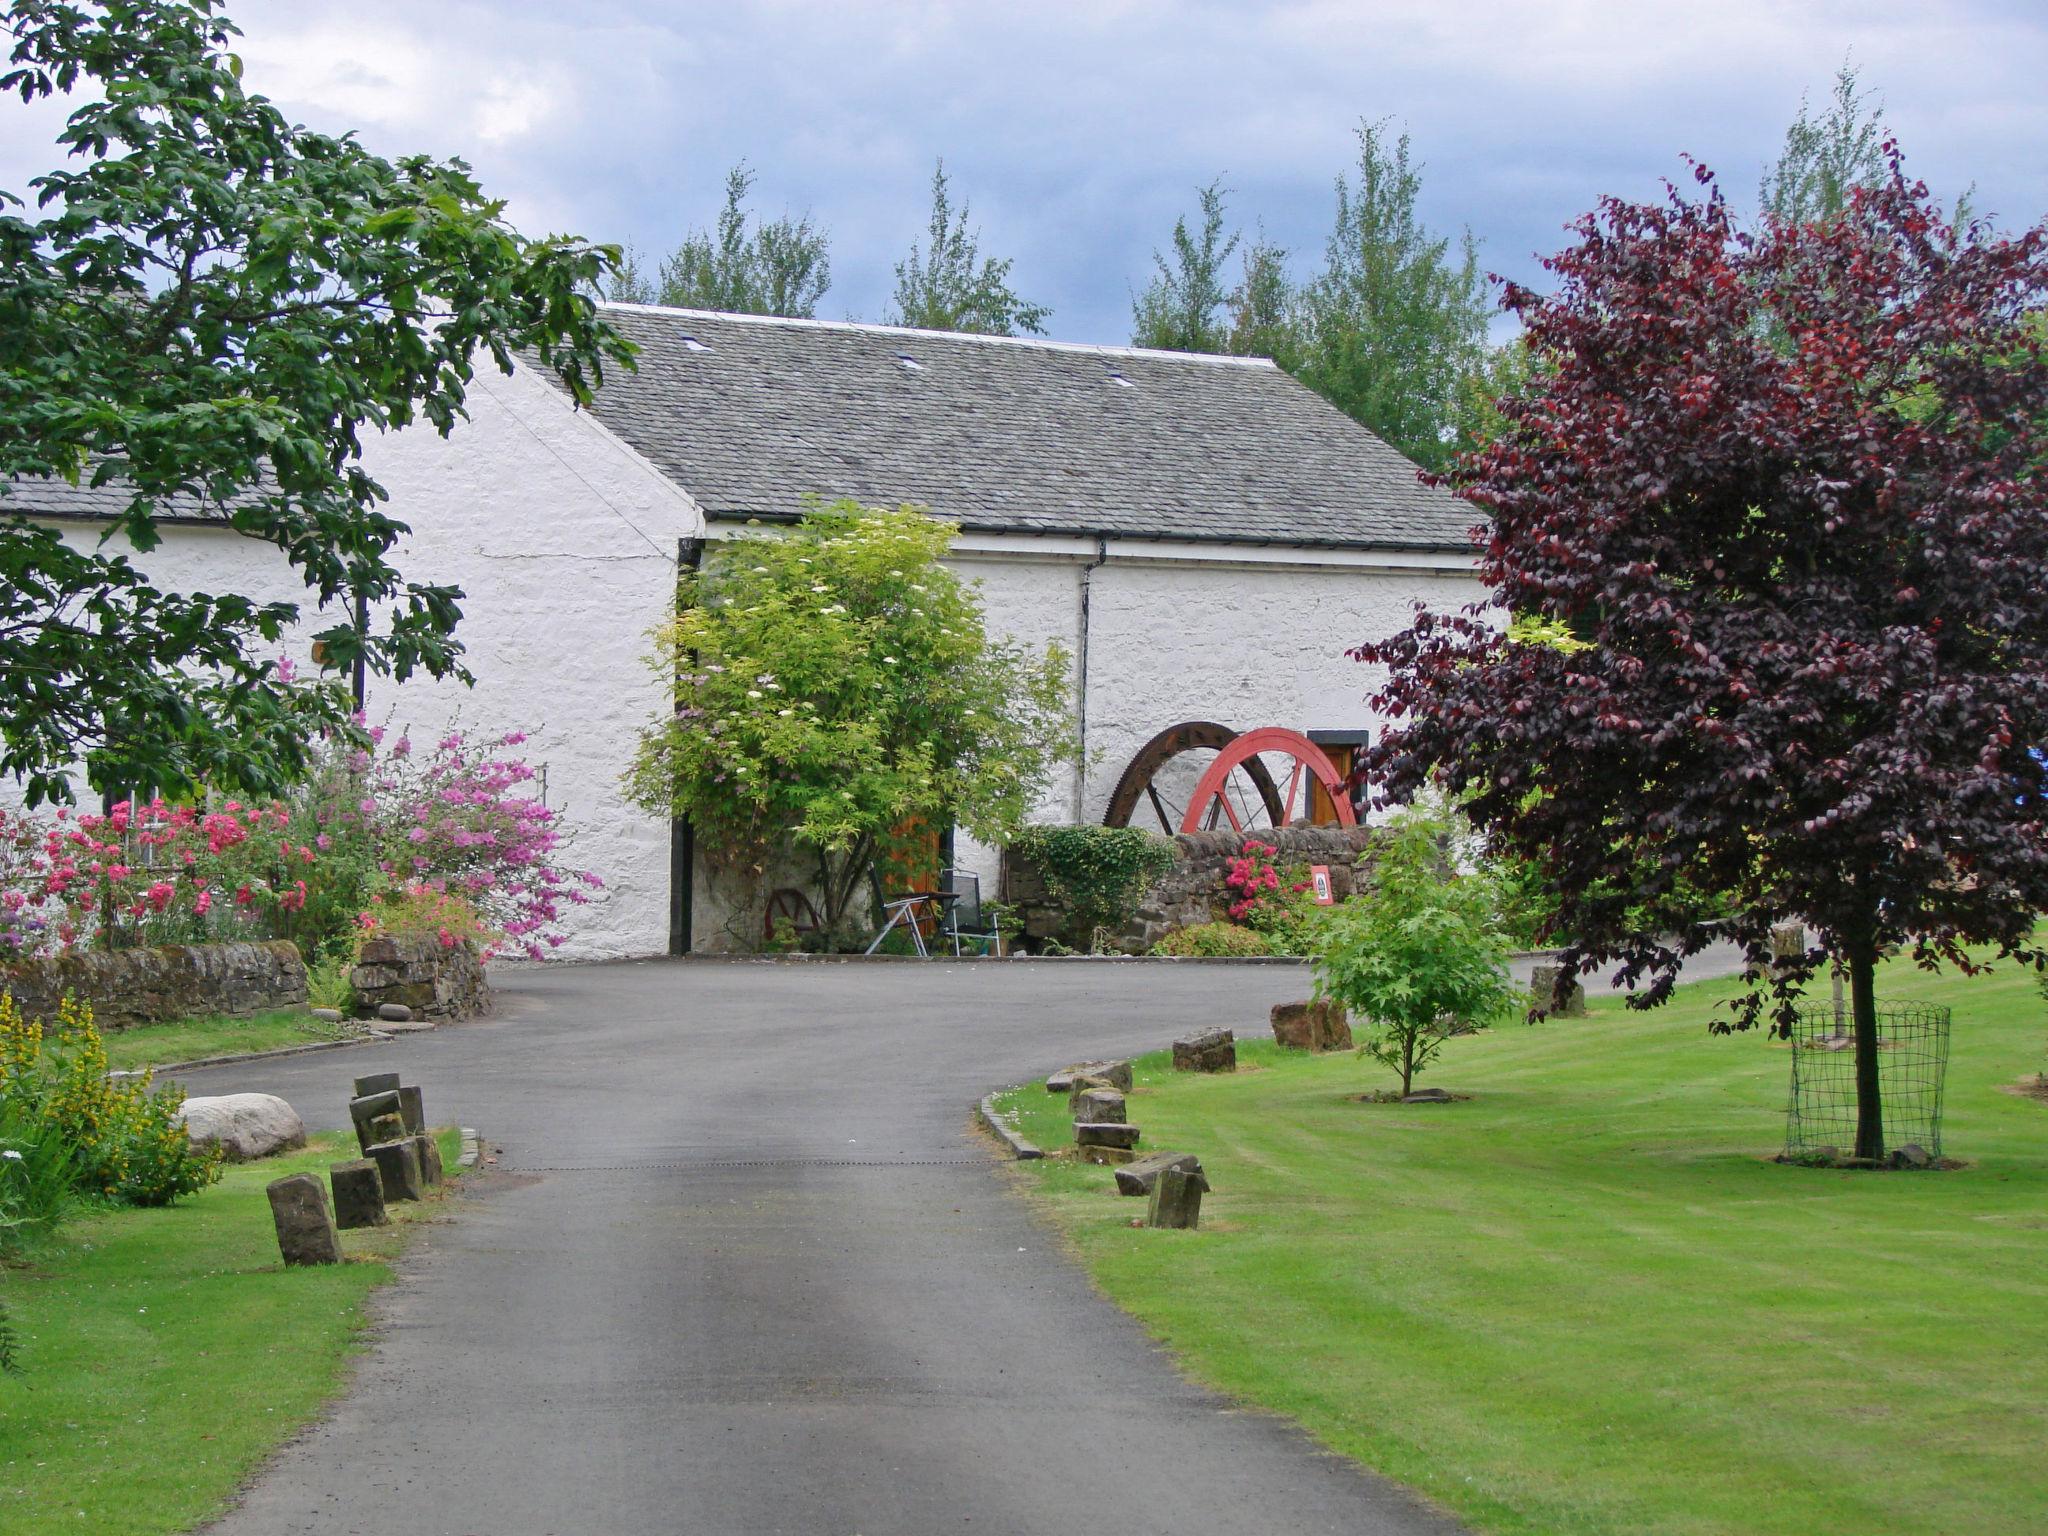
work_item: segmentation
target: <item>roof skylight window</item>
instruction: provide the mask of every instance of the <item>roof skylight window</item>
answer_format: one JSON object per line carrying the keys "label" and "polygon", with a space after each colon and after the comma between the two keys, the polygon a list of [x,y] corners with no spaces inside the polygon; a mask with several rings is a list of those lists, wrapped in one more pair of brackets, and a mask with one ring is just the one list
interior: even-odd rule
{"label": "roof skylight window", "polygon": [[1108,374],[1109,382],[1116,386],[1124,388],[1135,388],[1133,382],[1121,373],[1113,369]]}
{"label": "roof skylight window", "polygon": [[691,335],[686,335],[681,338],[682,345],[689,351],[693,353],[706,353],[713,350],[708,344]]}
{"label": "roof skylight window", "polygon": [[905,371],[913,372],[922,371],[923,365],[908,353],[897,353],[896,360]]}

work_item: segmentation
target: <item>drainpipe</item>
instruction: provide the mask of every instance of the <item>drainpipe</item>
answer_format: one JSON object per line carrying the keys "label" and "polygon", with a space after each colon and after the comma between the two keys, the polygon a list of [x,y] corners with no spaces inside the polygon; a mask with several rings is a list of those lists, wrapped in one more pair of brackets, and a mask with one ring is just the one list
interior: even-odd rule
{"label": "drainpipe", "polygon": [[1090,658],[1090,616],[1093,573],[1107,562],[1106,536],[1097,535],[1095,559],[1081,568],[1079,583],[1079,616],[1076,666],[1077,670],[1077,700],[1076,707],[1079,760],[1076,766],[1072,807],[1072,820],[1077,826],[1085,821],[1085,800],[1087,765],[1088,682]]}

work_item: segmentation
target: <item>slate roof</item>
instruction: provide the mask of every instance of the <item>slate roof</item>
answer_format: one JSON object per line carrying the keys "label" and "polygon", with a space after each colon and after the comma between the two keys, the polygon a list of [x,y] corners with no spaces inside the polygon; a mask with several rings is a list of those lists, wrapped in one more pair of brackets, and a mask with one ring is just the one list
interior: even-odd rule
{"label": "slate roof", "polygon": [[878,504],[919,503],[970,530],[1465,551],[1478,513],[1448,493],[1418,483],[1416,466],[1268,361],[609,304],[606,317],[639,346],[638,371],[610,371],[593,407],[599,420],[688,492],[714,518],[795,516],[806,493]]}

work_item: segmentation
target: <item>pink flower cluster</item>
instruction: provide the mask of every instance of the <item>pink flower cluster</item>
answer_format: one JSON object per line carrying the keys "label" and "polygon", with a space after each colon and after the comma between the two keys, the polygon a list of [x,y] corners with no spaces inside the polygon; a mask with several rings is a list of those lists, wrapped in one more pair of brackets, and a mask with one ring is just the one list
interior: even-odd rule
{"label": "pink flower cluster", "polygon": [[1280,888],[1280,877],[1272,860],[1277,851],[1276,847],[1255,841],[1246,841],[1240,857],[1233,860],[1225,878],[1225,885],[1238,893],[1238,898],[1228,906],[1229,916],[1236,921],[1243,921],[1264,902],[1267,894]]}

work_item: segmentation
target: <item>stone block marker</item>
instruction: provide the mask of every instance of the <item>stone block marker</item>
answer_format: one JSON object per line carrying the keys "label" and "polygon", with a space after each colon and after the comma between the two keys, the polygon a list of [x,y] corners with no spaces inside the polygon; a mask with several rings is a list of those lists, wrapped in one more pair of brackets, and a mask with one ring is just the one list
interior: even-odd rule
{"label": "stone block marker", "polygon": [[1176,1071],[1226,1072],[1235,1070],[1236,1064],[1233,1031],[1226,1029],[1215,1029],[1174,1041],[1172,1046],[1173,1066]]}
{"label": "stone block marker", "polygon": [[399,1113],[406,1133],[415,1136],[423,1134],[426,1129],[424,1117],[422,1091],[417,1087],[400,1086],[397,1091],[399,1098]]}
{"label": "stone block marker", "polygon": [[[1119,1195],[1149,1197],[1160,1174],[1168,1169],[1192,1174],[1198,1178],[1203,1178],[1200,1162],[1194,1154],[1166,1152],[1150,1153],[1116,1170],[1115,1178]],[[1202,1186],[1208,1188],[1205,1177]]]}
{"label": "stone block marker", "polygon": [[381,1072],[355,1078],[353,1084],[354,1096],[360,1098],[380,1093],[397,1091],[400,1086],[400,1074],[396,1072]]}
{"label": "stone block marker", "polygon": [[1075,1124],[1076,1143],[1082,1146],[1103,1146],[1125,1148],[1133,1148],[1140,1138],[1139,1127],[1123,1123],[1084,1123]]}
{"label": "stone block marker", "polygon": [[1125,1092],[1110,1079],[1089,1074],[1084,1074],[1074,1077],[1068,1091],[1070,1112],[1076,1110],[1082,1093],[1094,1090]]}
{"label": "stone block marker", "polygon": [[1094,1145],[1082,1145],[1077,1148],[1077,1155],[1081,1161],[1093,1164],[1113,1166],[1129,1163],[1138,1157],[1134,1149]]}
{"label": "stone block marker", "polygon": [[408,1133],[404,1122],[400,1091],[395,1088],[353,1098],[350,1102],[349,1110],[361,1153],[367,1156],[374,1145],[403,1139]]}
{"label": "stone block marker", "polygon": [[1131,1092],[1133,1085],[1133,1069],[1130,1061],[1095,1061],[1076,1064],[1052,1075],[1047,1082],[1048,1091],[1069,1093],[1077,1080],[1083,1078],[1099,1079],[1126,1093]]}
{"label": "stone block marker", "polygon": [[1584,1017],[1588,1015],[1585,988],[1574,980],[1562,1006],[1555,1005],[1554,1000],[1563,969],[1556,964],[1539,964],[1532,968],[1531,995],[1534,1006],[1551,1011],[1557,1017]]}
{"label": "stone block marker", "polygon": [[340,1240],[328,1203],[326,1189],[316,1174],[298,1173],[272,1182],[266,1187],[282,1257],[287,1266],[339,1263],[341,1258]]}
{"label": "stone block marker", "polygon": [[411,1138],[416,1147],[423,1185],[430,1188],[441,1186],[444,1176],[443,1163],[437,1140],[433,1135],[422,1134]]}
{"label": "stone block marker", "polygon": [[381,1178],[386,1201],[418,1201],[423,1196],[423,1181],[417,1144],[412,1140],[406,1139],[376,1144],[367,1149],[367,1155],[375,1162]]}
{"label": "stone block marker", "polygon": [[1200,1174],[1167,1168],[1159,1173],[1152,1189],[1146,1222],[1147,1227],[1192,1230],[1198,1226],[1201,1201],[1206,1182]]}
{"label": "stone block marker", "polygon": [[1284,1048],[1317,1052],[1351,1048],[1353,1043],[1346,1010],[1341,1003],[1325,1000],[1276,1004],[1271,1008],[1270,1021],[1276,1043]]}
{"label": "stone block marker", "polygon": [[366,1158],[332,1165],[329,1174],[336,1226],[344,1230],[386,1225],[389,1219],[385,1204],[381,1174],[375,1161]]}
{"label": "stone block marker", "polygon": [[1113,1088],[1104,1086],[1076,1091],[1072,1101],[1073,1118],[1076,1122],[1097,1124],[1110,1123],[1121,1124],[1127,1122],[1127,1106],[1124,1094]]}

